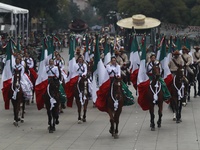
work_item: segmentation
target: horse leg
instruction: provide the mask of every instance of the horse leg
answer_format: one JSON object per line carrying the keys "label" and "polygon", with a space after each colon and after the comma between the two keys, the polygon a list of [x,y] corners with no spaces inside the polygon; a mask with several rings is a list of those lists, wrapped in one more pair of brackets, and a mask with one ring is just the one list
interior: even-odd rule
{"label": "horse leg", "polygon": [[17,105],[17,100],[13,100],[12,98],[13,110],[14,116],[14,120],[13,124],[16,126],[18,126],[18,118]]}
{"label": "horse leg", "polygon": [[151,131],[155,131],[155,126],[154,117],[155,119],[154,110],[154,104],[149,111],[150,113],[150,123]]}
{"label": "horse leg", "polygon": [[158,112],[159,118],[157,122],[157,123],[159,129],[161,127],[162,117],[163,103],[164,102],[160,102],[158,105],[159,109]]}
{"label": "horse leg", "polygon": [[188,103],[190,100],[190,96],[191,86],[191,82],[188,87],[188,94],[187,92],[188,99]]}
{"label": "horse leg", "polygon": [[182,100],[178,100],[177,109],[177,114],[176,119],[177,117],[176,123],[178,123],[182,122],[181,117],[182,104]]}
{"label": "horse leg", "polygon": [[21,123],[25,122],[24,121],[24,117],[25,109],[25,100],[26,99],[22,98],[22,104],[21,117]]}
{"label": "horse leg", "polygon": [[110,119],[110,126],[111,124],[109,131],[112,136],[114,136],[114,119],[113,114],[111,109],[107,109],[109,110],[107,111],[109,115]]}
{"label": "horse leg", "polygon": [[78,110],[78,124],[81,124],[82,123],[81,114],[81,109],[82,107],[79,99],[76,98],[76,102]]}
{"label": "horse leg", "polygon": [[119,118],[122,111],[122,108],[117,108],[119,109],[115,112],[114,119],[116,127],[115,128],[114,138],[117,139],[118,137],[118,132]]}
{"label": "horse leg", "polygon": [[52,126],[52,113],[50,109],[51,108],[47,108],[48,122],[49,128],[48,126],[49,133],[53,133]]}
{"label": "horse leg", "polygon": [[86,122],[86,114],[87,110],[88,100],[86,100],[84,106],[83,114],[83,118],[82,121],[85,122]]}
{"label": "horse leg", "polygon": [[31,103],[34,103],[34,94],[35,92],[33,88],[32,93],[32,98]]}
{"label": "horse leg", "polygon": [[196,98],[197,94],[196,85],[196,81],[194,81],[194,98]]}

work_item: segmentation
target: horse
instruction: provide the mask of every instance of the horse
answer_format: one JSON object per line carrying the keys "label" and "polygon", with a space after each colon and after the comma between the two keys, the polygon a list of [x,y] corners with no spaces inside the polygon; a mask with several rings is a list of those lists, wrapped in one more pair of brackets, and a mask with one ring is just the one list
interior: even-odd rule
{"label": "horse", "polygon": [[[22,88],[20,83],[21,79],[21,71],[19,70],[15,70],[13,78],[13,81],[11,87],[11,91],[10,96],[13,96],[11,97],[10,98],[12,102],[14,115],[14,121],[13,123],[16,127],[19,126],[18,123],[20,120],[23,124],[24,120],[25,100],[23,94]],[[21,118],[19,117],[19,113],[21,113]],[[22,103],[22,108],[20,108],[21,106]]]}
{"label": "horse", "polygon": [[43,98],[44,98],[46,108],[48,117],[48,122],[49,128],[48,126],[49,133],[53,133],[56,130],[55,125],[58,125],[59,123],[59,111],[60,99],[59,88],[60,84],[59,79],[58,79],[54,77],[49,79],[49,84],[48,84],[46,93],[45,93]]}
{"label": "horse", "polygon": [[[75,95],[76,103],[78,110],[78,124],[81,124],[82,122],[86,122],[86,116],[88,101],[90,95],[89,94],[88,79],[86,76],[80,76],[76,85],[75,86]],[[82,108],[83,106],[83,115],[81,118],[81,114]]]}
{"label": "horse", "polygon": [[179,66],[173,78],[173,83],[170,88],[171,96],[172,96],[170,100],[170,106],[172,110],[174,115],[173,120],[177,122],[175,123],[178,123],[182,122],[181,116],[182,106],[184,104],[182,104],[185,98],[186,98],[186,94],[185,93],[187,92],[185,87],[188,83],[188,81],[187,79],[184,75],[184,68],[181,66]]}
{"label": "horse", "polygon": [[154,118],[155,120],[154,110],[154,106],[157,105],[158,107],[158,115],[159,117],[157,123],[157,127],[160,128],[161,126],[162,118],[163,102],[163,93],[161,89],[161,83],[159,81],[160,76],[161,76],[160,72],[160,68],[159,64],[154,64],[152,68],[152,79],[149,86],[148,90],[147,95],[149,98],[149,107],[150,119],[150,123],[151,131],[155,131],[155,125]]}
{"label": "horse", "polygon": [[122,89],[122,79],[119,77],[113,77],[111,80],[111,85],[107,100],[106,109],[108,114],[110,118],[110,127],[109,131],[110,133],[115,139],[118,138],[118,132],[119,118],[122,111],[122,109],[124,102],[124,95]]}
{"label": "horse", "polygon": [[187,77],[189,82],[188,87],[188,101],[190,101],[190,96],[191,88],[193,85],[194,91],[194,98],[196,98],[197,94],[196,83],[198,80],[199,71],[199,67],[198,64],[195,64],[191,65],[191,67],[192,71],[193,69],[194,74],[188,73],[188,76]]}

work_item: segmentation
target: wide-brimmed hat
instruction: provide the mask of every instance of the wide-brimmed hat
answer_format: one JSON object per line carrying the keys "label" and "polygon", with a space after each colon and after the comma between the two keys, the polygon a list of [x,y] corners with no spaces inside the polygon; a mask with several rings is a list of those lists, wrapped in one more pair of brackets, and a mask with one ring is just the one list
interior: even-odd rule
{"label": "wide-brimmed hat", "polygon": [[138,29],[148,29],[156,27],[160,25],[162,23],[157,19],[149,17],[144,16],[146,15],[139,14],[135,14],[137,15],[134,15],[131,17],[123,19],[117,22],[117,25],[124,28],[133,29],[131,28]]}
{"label": "wide-brimmed hat", "polygon": [[85,30],[89,27],[88,26],[83,20],[80,19],[76,19],[74,20],[68,25],[69,29],[70,29],[74,31],[80,31]]}
{"label": "wide-brimmed hat", "polygon": [[194,46],[195,51],[196,50],[199,50],[200,48],[199,46]]}
{"label": "wide-brimmed hat", "polygon": [[180,55],[180,54],[179,50],[175,50],[175,51],[171,53],[174,55]]}
{"label": "wide-brimmed hat", "polygon": [[189,50],[185,45],[184,47],[183,45],[182,50],[186,50],[189,51]]}

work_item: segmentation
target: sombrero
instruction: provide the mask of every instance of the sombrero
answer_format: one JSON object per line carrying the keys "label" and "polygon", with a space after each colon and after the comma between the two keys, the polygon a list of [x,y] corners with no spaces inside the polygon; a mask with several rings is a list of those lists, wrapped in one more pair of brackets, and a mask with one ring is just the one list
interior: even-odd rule
{"label": "sombrero", "polygon": [[174,50],[176,51],[172,52],[173,55],[180,55],[180,52],[178,50]]}
{"label": "sombrero", "polygon": [[134,26],[134,29],[147,29],[156,27],[160,25],[161,23],[158,19],[147,17],[146,16],[141,14],[136,14],[138,15],[134,15],[131,17],[123,19],[117,22],[117,25],[124,28],[132,29]]}
{"label": "sombrero", "polygon": [[186,50],[189,51],[189,50],[185,45],[184,47],[183,45],[182,50]]}
{"label": "sombrero", "polygon": [[200,48],[199,46],[194,46],[195,51],[196,50],[199,50]]}
{"label": "sombrero", "polygon": [[76,19],[74,20],[68,25],[69,29],[73,30],[74,31],[80,31],[84,30],[88,28],[88,26],[83,20],[79,19]]}

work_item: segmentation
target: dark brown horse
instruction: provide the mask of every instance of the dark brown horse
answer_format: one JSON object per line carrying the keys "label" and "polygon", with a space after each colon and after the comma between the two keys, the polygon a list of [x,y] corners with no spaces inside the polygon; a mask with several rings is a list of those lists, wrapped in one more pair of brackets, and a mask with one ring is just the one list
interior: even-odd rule
{"label": "dark brown horse", "polygon": [[187,78],[184,75],[184,70],[182,66],[179,66],[179,67],[176,72],[173,78],[173,84],[171,86],[170,93],[171,91],[171,96],[172,96],[170,100],[170,105],[174,114],[174,116],[173,120],[177,122],[175,123],[179,123],[182,122],[181,117],[182,105],[184,98],[185,100],[187,90],[186,89],[185,87],[187,86],[188,82]]}
{"label": "dark brown horse", "polygon": [[161,126],[162,117],[163,103],[163,93],[161,89],[161,83],[159,82],[160,74],[160,69],[159,64],[155,65],[153,65],[152,70],[152,79],[150,83],[149,89],[147,95],[149,98],[149,105],[150,121],[150,126],[152,131],[155,131],[155,125],[154,118],[155,120],[154,110],[154,106],[157,105],[158,105],[158,113],[159,117],[157,123],[158,128],[162,127]]}
{"label": "dark brown horse", "polygon": [[124,95],[122,89],[122,79],[117,77],[115,77],[111,79],[111,86],[107,101],[107,113],[109,114],[110,120],[110,125],[111,123],[110,129],[109,131],[114,138],[118,138],[118,130],[119,118],[122,111],[122,109],[124,102]]}
{"label": "dark brown horse", "polygon": [[[81,124],[82,122],[86,122],[86,115],[88,102],[89,96],[88,80],[89,79],[85,76],[81,76],[83,77],[79,77],[79,79],[75,87],[75,97],[78,110],[78,124]],[[81,114],[82,108],[83,106],[83,115],[81,118]]]}
{"label": "dark brown horse", "polygon": [[[21,80],[21,70],[15,70],[14,73],[13,81],[11,87],[12,91],[11,89],[11,94],[10,94],[13,107],[14,117],[14,123],[12,123],[16,126],[18,126],[18,121],[24,122],[24,117],[25,103],[25,99],[24,99],[22,90],[20,82]],[[21,118],[19,117],[19,113],[21,113]],[[22,108],[21,106],[22,103]]]}
{"label": "dark brown horse", "polygon": [[60,99],[59,88],[60,84],[59,79],[55,78],[51,78],[50,80],[49,78],[49,83],[47,89],[47,91],[44,96],[45,104],[47,112],[48,118],[48,122],[49,128],[48,126],[49,133],[54,133],[52,132],[56,130],[55,125],[59,124],[59,111]]}

